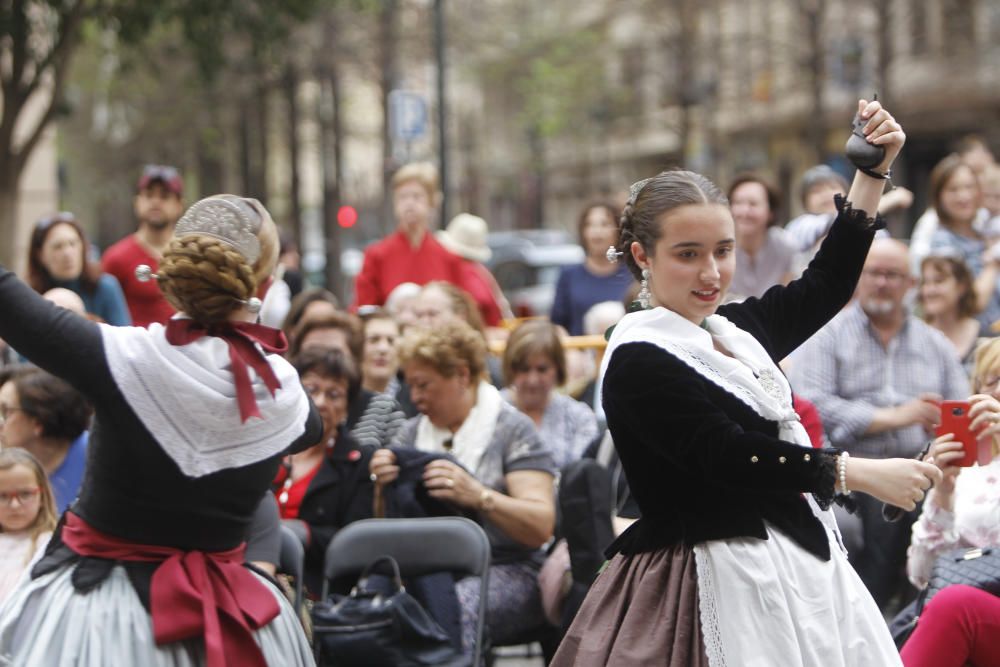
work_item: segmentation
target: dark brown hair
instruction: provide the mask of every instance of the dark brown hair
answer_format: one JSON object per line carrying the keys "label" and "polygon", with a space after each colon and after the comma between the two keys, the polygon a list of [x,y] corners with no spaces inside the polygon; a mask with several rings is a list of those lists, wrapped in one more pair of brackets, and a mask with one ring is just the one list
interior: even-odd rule
{"label": "dark brown hair", "polygon": [[81,285],[88,292],[95,291],[102,272],[100,264],[89,260],[90,244],[80,224],[72,213],[62,212],[36,222],[30,238],[26,280],[34,290],[41,294],[58,285],[41,261],[41,250],[50,232],[61,224],[69,225],[79,236],[81,243],[81,262],[82,270],[79,277]]}
{"label": "dark brown hair", "polygon": [[88,427],[92,413],[92,408],[83,395],[65,381],[45,371],[35,368],[29,368],[21,372],[15,373],[10,379],[17,392],[21,410],[41,424],[43,436],[73,441]]}
{"label": "dark brown hair", "polygon": [[512,384],[516,374],[525,368],[529,355],[541,354],[547,357],[555,367],[558,385],[565,384],[567,376],[565,353],[557,327],[547,320],[526,320],[514,329],[507,340],[502,362],[503,380],[506,385]]}
{"label": "dark brown hair", "polygon": [[950,275],[955,278],[959,288],[963,291],[957,305],[959,318],[974,317],[979,311],[974,284],[974,278],[968,266],[962,259],[957,257],[936,255],[931,254],[923,259],[920,266],[921,270],[920,282],[923,283],[923,273],[930,267]]}
{"label": "dark brown hair", "polygon": [[741,186],[748,183],[756,183],[760,185],[764,188],[769,209],[770,217],[768,224],[769,227],[775,225],[777,221],[781,194],[777,187],[769,180],[760,174],[750,172],[739,174],[732,182],[727,191],[727,198],[731,201],[733,197],[733,193]]}
{"label": "dark brown hair", "polygon": [[930,176],[930,196],[931,204],[942,223],[949,225],[954,222],[942,206],[941,197],[944,189],[950,180],[963,168],[969,171],[976,183],[976,188],[980,187],[974,171],[958,154],[951,154],[942,159],[932,170]]}
{"label": "dark brown hair", "polygon": [[296,357],[302,350],[302,342],[311,331],[333,329],[343,331],[346,337],[349,350],[355,362],[359,362],[362,357],[363,340],[362,327],[359,319],[350,313],[338,312],[322,317],[310,318],[303,322],[294,330],[290,340],[288,357]]}
{"label": "dark brown hair", "polygon": [[293,297],[288,311],[281,326],[282,331],[290,338],[292,333],[300,323],[309,305],[321,301],[331,304],[336,309],[340,309],[340,302],[333,293],[323,288],[315,287],[303,291]]}
{"label": "dark brown hair", "polygon": [[578,218],[577,225],[577,232],[580,245],[585,247],[584,230],[588,217],[592,210],[599,209],[604,210],[607,214],[609,219],[614,223],[618,219],[619,214],[615,206],[609,202],[605,201],[592,201],[583,208]]}
{"label": "dark brown hair", "polygon": [[354,360],[343,354],[342,350],[319,348],[314,348],[302,351],[290,361],[301,378],[308,373],[313,373],[328,379],[346,381],[348,388],[348,404],[352,403],[360,391],[361,387],[361,377]]}
{"label": "dark brown hair", "polygon": [[662,172],[645,183],[634,198],[630,198],[625,207],[619,223],[619,241],[616,249],[622,253],[628,267],[637,281],[642,279],[642,271],[632,255],[630,248],[633,242],[638,242],[649,255],[653,254],[655,245],[662,233],[662,216],[681,206],[703,204],[713,204],[728,206],[728,200],[714,183],[700,174],[684,170],[670,170]]}

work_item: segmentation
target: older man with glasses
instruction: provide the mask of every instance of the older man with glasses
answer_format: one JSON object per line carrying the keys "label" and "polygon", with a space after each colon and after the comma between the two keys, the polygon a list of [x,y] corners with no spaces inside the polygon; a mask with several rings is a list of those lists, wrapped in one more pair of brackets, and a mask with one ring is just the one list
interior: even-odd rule
{"label": "older man with glasses", "polygon": [[104,271],[116,277],[124,292],[133,323],[137,326],[145,327],[154,322],[165,323],[174,314],[174,310],[162,295],[156,281],[139,281],[134,273],[138,265],[147,265],[156,273],[159,261],[171,238],[175,224],[183,212],[183,182],[177,168],[163,165],[146,165],[137,184],[137,192],[133,204],[138,223],[137,231],[108,248],[102,260]]}
{"label": "older man with glasses", "polygon": [[[923,449],[939,420],[939,401],[967,396],[970,384],[962,369],[956,351],[945,336],[910,313],[905,303],[908,292],[912,287],[907,246],[894,239],[879,239],[873,243],[857,287],[856,299],[794,354],[789,364],[789,378],[795,391],[817,406],[832,444],[857,456],[869,458],[913,457]],[[857,497],[863,542],[849,557],[883,612],[900,593],[904,604],[911,593],[906,584],[904,571],[905,555],[916,510],[893,524],[883,520],[881,503],[868,496]]]}

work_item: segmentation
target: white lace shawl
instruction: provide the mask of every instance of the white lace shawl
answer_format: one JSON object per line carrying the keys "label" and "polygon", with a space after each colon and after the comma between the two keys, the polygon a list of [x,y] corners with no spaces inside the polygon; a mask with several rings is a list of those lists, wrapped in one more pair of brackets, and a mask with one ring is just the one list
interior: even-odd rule
{"label": "white lace shawl", "polygon": [[[614,328],[602,362],[602,378],[616,348],[626,343],[645,342],[658,346],[687,365],[704,378],[728,392],[766,419],[779,423],[779,439],[809,448],[812,444],[792,405],[791,391],[787,380],[757,340],[721,315],[711,315],[702,328],[668,309],[659,307],[627,314]],[[732,553],[710,541],[695,546],[701,620],[707,656],[711,667],[721,667],[726,664],[725,637],[727,633],[744,632],[745,628],[729,627],[719,614],[720,592],[727,590],[738,590],[744,582],[728,580],[727,573],[740,571],[738,567],[729,567]],[[821,510],[811,494],[805,494],[812,510],[824,525],[837,536],[836,543],[840,544],[839,535],[832,512]],[[734,356],[728,356],[715,349],[713,338]]]}
{"label": "white lace shawl", "polygon": [[461,465],[474,474],[492,438],[503,403],[500,392],[492,385],[482,380],[477,387],[476,403],[459,429],[453,435],[450,430],[436,426],[425,415],[421,415],[418,422],[415,443],[417,449],[427,452],[443,453],[447,451],[442,444],[447,440],[452,438],[452,448],[450,452]]}
{"label": "white lace shawl", "polygon": [[186,345],[174,346],[165,339],[165,326],[154,322],[149,328],[100,326],[109,368],[126,401],[156,441],[187,477],[199,477],[225,469],[245,466],[280,453],[304,432],[310,405],[295,370],[284,358],[271,354],[266,357],[282,386],[273,397],[252,368],[248,369],[262,419],[253,418],[241,423],[227,345],[222,339],[207,336]]}

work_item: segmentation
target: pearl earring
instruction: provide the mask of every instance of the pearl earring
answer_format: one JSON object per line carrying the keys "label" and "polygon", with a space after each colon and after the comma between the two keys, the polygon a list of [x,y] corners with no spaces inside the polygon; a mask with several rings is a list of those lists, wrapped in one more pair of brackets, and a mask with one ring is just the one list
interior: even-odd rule
{"label": "pearl earring", "polygon": [[651,294],[649,290],[648,282],[650,275],[650,270],[647,268],[643,268],[641,273],[642,277],[640,284],[640,290],[637,299],[643,309],[648,309],[650,306],[650,302]]}

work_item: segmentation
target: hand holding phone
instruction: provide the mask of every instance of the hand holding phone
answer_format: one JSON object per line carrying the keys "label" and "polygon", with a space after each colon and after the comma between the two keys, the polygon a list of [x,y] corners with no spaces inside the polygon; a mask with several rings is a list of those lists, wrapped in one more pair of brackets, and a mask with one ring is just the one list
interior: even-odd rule
{"label": "hand holding phone", "polygon": [[952,465],[961,467],[968,467],[977,463],[979,451],[977,435],[970,428],[971,420],[969,414],[972,405],[967,401],[953,401],[947,400],[941,402],[940,407],[941,417],[940,422],[935,431],[937,436],[951,433],[955,441],[961,443],[963,447],[964,456]]}

